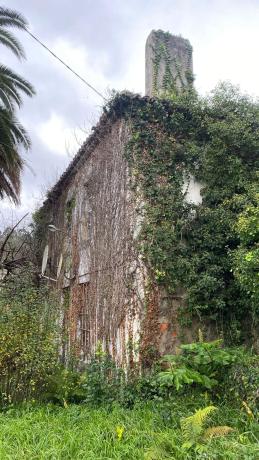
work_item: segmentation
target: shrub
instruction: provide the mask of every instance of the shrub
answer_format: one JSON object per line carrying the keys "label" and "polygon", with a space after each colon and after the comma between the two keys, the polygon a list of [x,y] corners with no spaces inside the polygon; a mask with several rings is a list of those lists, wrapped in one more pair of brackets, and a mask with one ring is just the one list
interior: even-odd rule
{"label": "shrub", "polygon": [[15,276],[8,279],[0,291],[0,396],[2,405],[37,398],[44,389],[49,375],[55,372],[58,362],[58,328],[57,323],[58,313],[57,304],[52,294],[44,287],[37,287],[34,283],[32,274],[29,270],[21,277]]}
{"label": "shrub", "polygon": [[46,401],[60,404],[66,407],[68,403],[79,403],[85,400],[85,391],[83,385],[86,380],[85,374],[80,372],[67,369],[60,365],[57,368],[54,373],[48,376],[44,390],[41,396],[42,400]]}
{"label": "shrub", "polygon": [[[251,418],[259,416],[259,355],[249,355],[248,353],[244,355],[242,360],[232,366],[225,378],[223,388],[228,399],[232,399],[243,405],[244,409]],[[248,412],[250,408],[252,414]]]}
{"label": "shrub", "polygon": [[232,349],[222,348],[222,340],[216,340],[211,342],[200,342],[182,345],[180,347],[180,354],[174,355],[167,355],[162,360],[168,365],[167,369],[158,374],[158,383],[162,386],[173,387],[179,390],[185,385],[197,384],[208,389],[212,388],[218,384],[223,374],[223,370],[232,365],[238,358],[241,353],[239,349]]}
{"label": "shrub", "polygon": [[157,373],[155,370],[146,375],[129,375],[127,379],[122,388],[120,401],[122,405],[128,408],[132,407],[136,404],[140,402],[146,401],[150,401],[154,400],[158,402],[168,400],[168,389],[157,384]]}
{"label": "shrub", "polygon": [[95,406],[103,404],[110,404],[116,401],[120,401],[122,394],[122,389],[125,382],[125,376],[123,370],[117,367],[114,361],[104,352],[103,352],[100,344],[98,344],[94,357],[86,367],[85,376],[85,381],[82,386],[85,394],[85,402]]}

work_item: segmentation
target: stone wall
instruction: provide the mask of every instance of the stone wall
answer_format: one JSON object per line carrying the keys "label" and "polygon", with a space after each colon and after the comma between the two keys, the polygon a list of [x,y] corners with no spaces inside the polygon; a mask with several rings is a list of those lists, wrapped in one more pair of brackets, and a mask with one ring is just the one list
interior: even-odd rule
{"label": "stone wall", "polygon": [[128,169],[124,153],[127,136],[127,124],[122,120],[118,120],[107,129],[107,133],[101,136],[96,146],[64,187],[60,195],[44,205],[48,210],[48,219],[58,230],[54,232],[48,232],[49,260],[46,276],[54,279],[61,253],[63,260],[63,266],[57,284],[63,298],[68,303],[64,321],[68,328],[70,346],[74,345],[83,362],[88,360],[95,350],[98,342],[102,343],[103,347],[120,364],[128,366],[138,360],[142,318],[144,314],[145,280],[145,269],[135,250],[133,242],[136,228],[135,202],[128,185]]}
{"label": "stone wall", "polygon": [[[130,120],[123,116],[114,117],[111,112],[102,117],[94,132],[84,144],[75,158],[50,193],[42,209],[45,230],[41,233],[46,234],[49,248],[49,254],[45,281],[58,288],[64,307],[64,317],[60,319],[64,329],[68,331],[68,343],[64,342],[62,353],[65,360],[68,348],[74,349],[83,363],[90,360],[99,342],[118,364],[128,368],[133,367],[138,363],[148,366],[161,354],[173,352],[183,338],[190,340],[193,331],[181,329],[179,323],[179,313],[184,303],[184,292],[180,291],[170,295],[157,286],[150,270],[145,265],[137,247],[137,241],[142,224],[143,215],[139,211],[143,205],[139,193],[134,194],[132,190],[132,177],[125,154],[126,146],[130,136]],[[200,199],[199,187],[192,178],[185,186],[186,199],[195,201]],[[57,267],[62,256],[61,272],[56,283]],[[128,103],[132,109],[134,102],[134,97],[128,97]],[[53,232],[47,230],[49,223],[57,229]],[[145,97],[140,103],[146,103]]]}

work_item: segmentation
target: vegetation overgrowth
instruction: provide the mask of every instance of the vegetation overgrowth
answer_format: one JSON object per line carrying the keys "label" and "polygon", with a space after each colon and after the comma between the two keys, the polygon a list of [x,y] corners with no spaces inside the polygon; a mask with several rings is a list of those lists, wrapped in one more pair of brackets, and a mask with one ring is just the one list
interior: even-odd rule
{"label": "vegetation overgrowth", "polygon": [[20,272],[18,276],[12,276],[7,278],[0,289],[0,404],[3,406],[40,397],[43,392],[50,376],[57,371],[59,359],[59,327],[57,321],[59,310],[53,293],[45,286],[39,287],[36,282],[35,275],[30,267]]}
{"label": "vegetation overgrowth", "polygon": [[83,372],[76,371],[76,362],[69,368],[59,362],[60,335],[59,324],[62,313],[58,308],[54,297],[41,286],[30,271],[20,281],[14,276],[5,280],[0,291],[0,363],[1,409],[0,457],[4,459],[102,459],[206,459],[258,459],[258,399],[259,375],[258,356],[241,348],[222,348],[222,341],[206,342],[201,333],[197,342],[182,346],[178,356],[168,356],[156,364],[151,372],[142,376],[136,371],[126,376],[124,370],[117,367],[99,344],[92,359]]}
{"label": "vegetation overgrowth", "polygon": [[[129,121],[131,132],[126,154],[130,167],[132,188],[142,204],[139,208],[143,224],[139,239],[139,248],[156,282],[172,292],[180,286],[186,291],[186,310],[182,314],[182,322],[190,325],[194,316],[214,322],[215,329],[228,343],[237,344],[250,336],[253,340],[258,322],[258,191],[259,107],[258,102],[242,94],[230,84],[221,84],[206,98],[200,97],[191,89],[178,95],[166,93],[166,99],[135,99],[133,103],[129,94],[117,94],[108,105],[109,110],[123,114]],[[202,201],[194,203],[188,198],[188,185],[194,181],[200,184]]]}
{"label": "vegetation overgrowth", "polygon": [[[250,330],[251,344],[255,343],[258,320],[258,191],[259,105],[230,86],[221,86],[207,99],[201,98],[191,89],[191,80],[187,91],[180,94],[166,94],[166,99],[137,99],[133,105],[128,94],[116,95],[108,105],[109,110],[124,113],[130,122],[131,134],[126,153],[130,167],[132,187],[144,204],[139,211],[143,216],[143,227],[139,237],[139,245],[152,279],[171,293],[180,286],[186,291],[186,310],[180,320],[190,323],[194,314],[215,322],[215,329],[223,339],[207,342],[201,335],[196,343],[182,344],[177,354],[163,357],[162,362],[156,362],[148,373],[133,369],[127,373],[116,365],[99,344],[92,359],[80,373],[76,357],[66,345],[62,363],[60,351],[66,340],[66,331],[61,329],[64,312],[52,293],[35,275],[32,265],[28,264],[22,275],[13,273],[2,280],[0,292],[0,404],[1,408],[0,459],[144,459],[148,460],[181,459],[257,459],[259,455],[258,403],[259,374],[258,355],[237,345],[246,342]],[[12,176],[9,163],[0,184],[0,197],[7,195],[17,203],[19,196],[19,175],[23,162],[16,149],[21,142],[30,147],[23,127],[13,128],[13,106],[8,109],[4,98],[0,104],[3,134],[8,138],[15,135],[15,143],[11,143],[9,152],[16,167]],[[194,179],[201,184],[202,202],[194,204],[187,199],[189,184]],[[1,8],[0,14],[5,25],[16,25],[14,12]],[[33,95],[33,88],[26,82],[28,95]],[[7,78],[14,75],[1,68]],[[41,246],[42,239],[38,232],[37,245]],[[21,101],[18,91],[15,102],[19,105]],[[66,213],[71,214],[72,200]],[[19,54],[19,43],[13,42]],[[35,220],[42,221],[39,213]],[[15,82],[17,91],[22,89]]]}
{"label": "vegetation overgrowth", "polygon": [[91,408],[83,405],[70,405],[66,408],[51,405],[39,406],[27,406],[16,409],[10,409],[4,413],[0,414],[1,423],[0,442],[0,459],[25,460],[79,459],[100,460],[108,459],[141,460],[163,460],[167,459],[184,460],[207,459],[214,460],[254,460],[258,458],[258,425],[240,408],[233,408],[222,404],[204,426],[226,425],[234,429],[227,436],[215,437],[196,443],[187,443],[185,433],[181,427],[181,420],[193,414],[198,407],[204,407],[208,402],[206,395],[182,397],[176,396],[171,402],[148,402],[137,404],[131,409],[123,408],[117,405],[111,407]]}

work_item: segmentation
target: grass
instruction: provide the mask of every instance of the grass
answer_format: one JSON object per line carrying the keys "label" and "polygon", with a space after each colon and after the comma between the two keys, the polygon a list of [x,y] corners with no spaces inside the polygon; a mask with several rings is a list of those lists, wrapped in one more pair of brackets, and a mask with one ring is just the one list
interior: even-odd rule
{"label": "grass", "polygon": [[[65,408],[49,405],[34,407],[27,405],[18,409],[10,409],[6,412],[0,413],[0,460],[77,460],[81,459],[94,460],[107,460],[111,459],[130,460],[138,460],[142,459],[153,460],[176,459],[191,460],[199,459],[232,460],[251,460],[259,458],[259,449],[258,445],[259,433],[258,425],[241,409],[222,406],[213,416],[212,425],[219,424],[230,425],[236,430],[226,437],[214,439],[198,448],[184,449],[182,434],[180,427],[180,418],[191,414],[194,410],[201,406],[201,402],[194,399],[178,399],[169,403],[141,403],[133,409],[127,409],[119,407],[94,409],[83,405],[72,405]],[[117,427],[123,427],[124,431],[121,439],[118,438]],[[204,402],[203,407],[208,403]]]}

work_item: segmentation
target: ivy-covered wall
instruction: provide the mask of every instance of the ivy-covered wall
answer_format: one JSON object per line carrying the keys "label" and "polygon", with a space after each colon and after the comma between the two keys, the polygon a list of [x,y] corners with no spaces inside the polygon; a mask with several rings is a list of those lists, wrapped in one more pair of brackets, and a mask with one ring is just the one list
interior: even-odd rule
{"label": "ivy-covered wall", "polygon": [[[72,350],[83,363],[91,358],[100,342],[105,351],[109,353],[118,364],[127,367],[133,367],[139,352],[139,343],[141,318],[143,311],[143,276],[132,240],[135,229],[135,210],[128,184],[128,170],[125,155],[125,146],[128,140],[128,124],[122,119],[111,114],[101,118],[100,125],[82,147],[77,164],[73,163],[50,192],[45,203],[35,216],[37,226],[35,236],[42,240],[41,249],[43,255],[44,245],[48,243],[49,251],[47,268],[42,281],[59,290],[61,300],[65,307],[61,322],[68,339],[63,345],[62,356],[66,359]],[[60,257],[63,261],[59,277],[55,283]],[[56,228],[54,232],[48,230],[49,223]]]}
{"label": "ivy-covered wall", "polygon": [[[124,110],[131,126],[131,136],[126,149],[134,193],[140,194],[145,204],[141,209],[143,225],[138,242],[138,246],[156,283],[171,294],[182,288],[185,293],[185,306],[180,313],[182,324],[191,325],[194,317],[212,321],[217,334],[222,334],[227,341],[234,342],[247,341],[255,334],[258,317],[258,164],[259,138],[259,107],[257,103],[242,95],[230,85],[221,85],[208,99],[202,99],[193,91],[187,91],[168,100],[155,99],[138,101],[134,106],[129,105],[127,96],[118,95],[111,103],[112,110]],[[197,205],[186,201],[184,183],[193,177],[202,184],[202,203]]]}
{"label": "ivy-covered wall", "polygon": [[[63,265],[57,286],[69,300],[67,319],[71,343],[75,343],[82,358],[87,360],[100,340],[118,363],[133,367],[138,359],[147,366],[162,353],[172,352],[180,341],[195,339],[196,329],[201,328],[208,337],[223,336],[226,342],[239,343],[244,341],[256,344],[256,330],[258,318],[258,184],[259,108],[257,103],[241,95],[232,86],[221,86],[207,99],[200,98],[190,87],[180,95],[167,95],[167,99],[143,97],[127,93],[115,94],[105,108],[100,123],[54,188],[37,216],[38,226],[36,235],[47,236],[50,248],[49,275],[54,278],[60,254],[63,253]],[[188,183],[200,183],[202,202],[188,198]],[[45,232],[50,219],[59,231],[52,234]]]}

